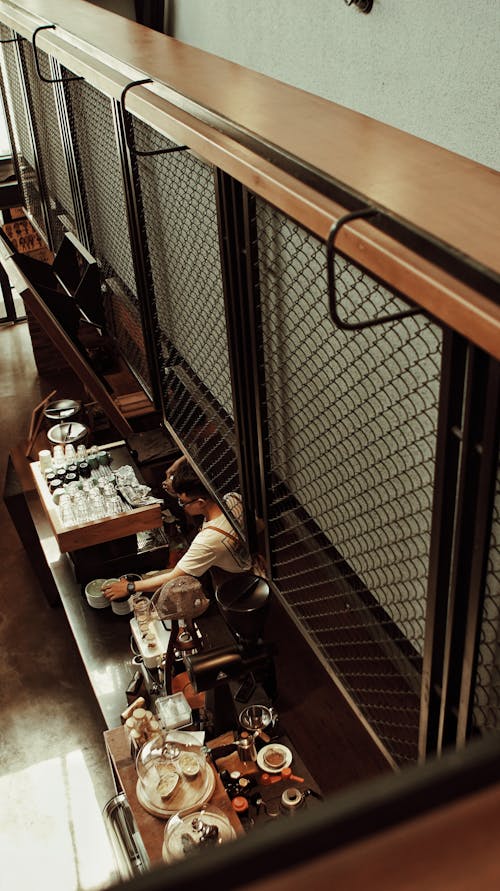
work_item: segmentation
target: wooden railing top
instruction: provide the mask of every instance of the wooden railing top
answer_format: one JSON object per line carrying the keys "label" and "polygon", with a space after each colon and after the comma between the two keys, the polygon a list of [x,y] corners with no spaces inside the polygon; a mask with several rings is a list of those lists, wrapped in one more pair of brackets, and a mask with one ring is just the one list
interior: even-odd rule
{"label": "wooden railing top", "polygon": [[494,285],[500,282],[500,253],[498,243],[500,196],[500,173],[409,134],[341,106],[175,40],[81,0],[0,0],[0,19],[28,38],[38,24],[53,23],[58,29],[39,33],[39,45],[65,63],[73,58],[75,71],[86,71],[84,53],[94,47],[94,62],[115,60],[121,86],[128,71],[132,80],[146,75],[165,87],[160,100],[150,89],[134,88],[127,97],[127,108],[140,116],[146,100],[168,119],[171,139],[185,142],[323,238],[348,206],[342,199],[343,190],[365,202],[386,210],[393,218],[450,254],[451,264],[436,277],[431,251],[409,251],[380,232],[375,236],[366,222],[344,227],[338,246],[355,259],[373,259],[372,270],[384,275],[390,255],[399,271],[388,280],[434,315],[497,355],[500,351],[500,308],[490,286],[487,298],[470,282],[461,283],[458,297],[455,277],[461,278],[460,266],[468,265]]}

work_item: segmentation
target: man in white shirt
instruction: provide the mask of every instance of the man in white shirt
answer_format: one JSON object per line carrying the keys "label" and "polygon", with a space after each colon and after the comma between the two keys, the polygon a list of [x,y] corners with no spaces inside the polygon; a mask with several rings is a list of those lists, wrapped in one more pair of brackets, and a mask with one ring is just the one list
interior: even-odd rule
{"label": "man in white shirt", "polygon": [[[129,582],[125,579],[107,583],[103,588],[104,595],[111,600],[146,591],[154,591],[167,582],[182,575],[190,575],[198,578],[210,569],[216,586],[230,575],[250,571],[252,567],[252,560],[244,544],[219,506],[211,497],[185,458],[181,458],[168,469],[164,487],[170,494],[176,494],[179,506],[191,517],[203,516],[203,524],[187,551],[173,568],[166,571],[136,582]],[[241,498],[235,493],[224,496],[225,502],[237,521],[241,521],[242,511]]]}

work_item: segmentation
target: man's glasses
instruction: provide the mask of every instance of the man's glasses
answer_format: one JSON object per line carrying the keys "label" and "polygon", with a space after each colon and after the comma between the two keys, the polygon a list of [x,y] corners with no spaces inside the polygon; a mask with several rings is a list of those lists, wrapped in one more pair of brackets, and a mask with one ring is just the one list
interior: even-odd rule
{"label": "man's glasses", "polygon": [[199,497],[192,499],[189,501],[183,502],[179,497],[177,500],[178,505],[183,509],[193,503],[199,500],[202,500]]}

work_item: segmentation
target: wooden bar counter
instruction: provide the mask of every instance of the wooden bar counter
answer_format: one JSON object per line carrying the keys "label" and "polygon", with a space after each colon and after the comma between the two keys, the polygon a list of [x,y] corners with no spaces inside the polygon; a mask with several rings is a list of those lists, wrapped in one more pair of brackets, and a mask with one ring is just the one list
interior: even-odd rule
{"label": "wooden bar counter", "polygon": [[[162,849],[164,837],[164,832],[167,821],[152,815],[142,807],[138,800],[136,791],[137,779],[137,773],[134,761],[131,755],[129,743],[123,726],[104,732],[104,738],[112,770],[118,790],[124,792],[151,865],[162,863]],[[244,831],[240,821],[233,809],[230,800],[218,775],[215,770],[215,789],[210,801],[220,809],[229,820],[237,836],[243,835]],[[213,744],[219,745],[228,741],[224,738],[218,738]]]}

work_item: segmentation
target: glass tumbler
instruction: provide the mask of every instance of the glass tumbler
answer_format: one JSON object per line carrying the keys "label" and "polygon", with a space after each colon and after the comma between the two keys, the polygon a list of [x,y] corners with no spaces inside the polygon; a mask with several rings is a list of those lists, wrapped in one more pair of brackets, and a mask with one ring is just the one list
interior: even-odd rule
{"label": "glass tumbler", "polygon": [[133,596],[132,604],[134,615],[141,633],[145,633],[148,629],[150,618],[150,600],[147,596],[140,594]]}

